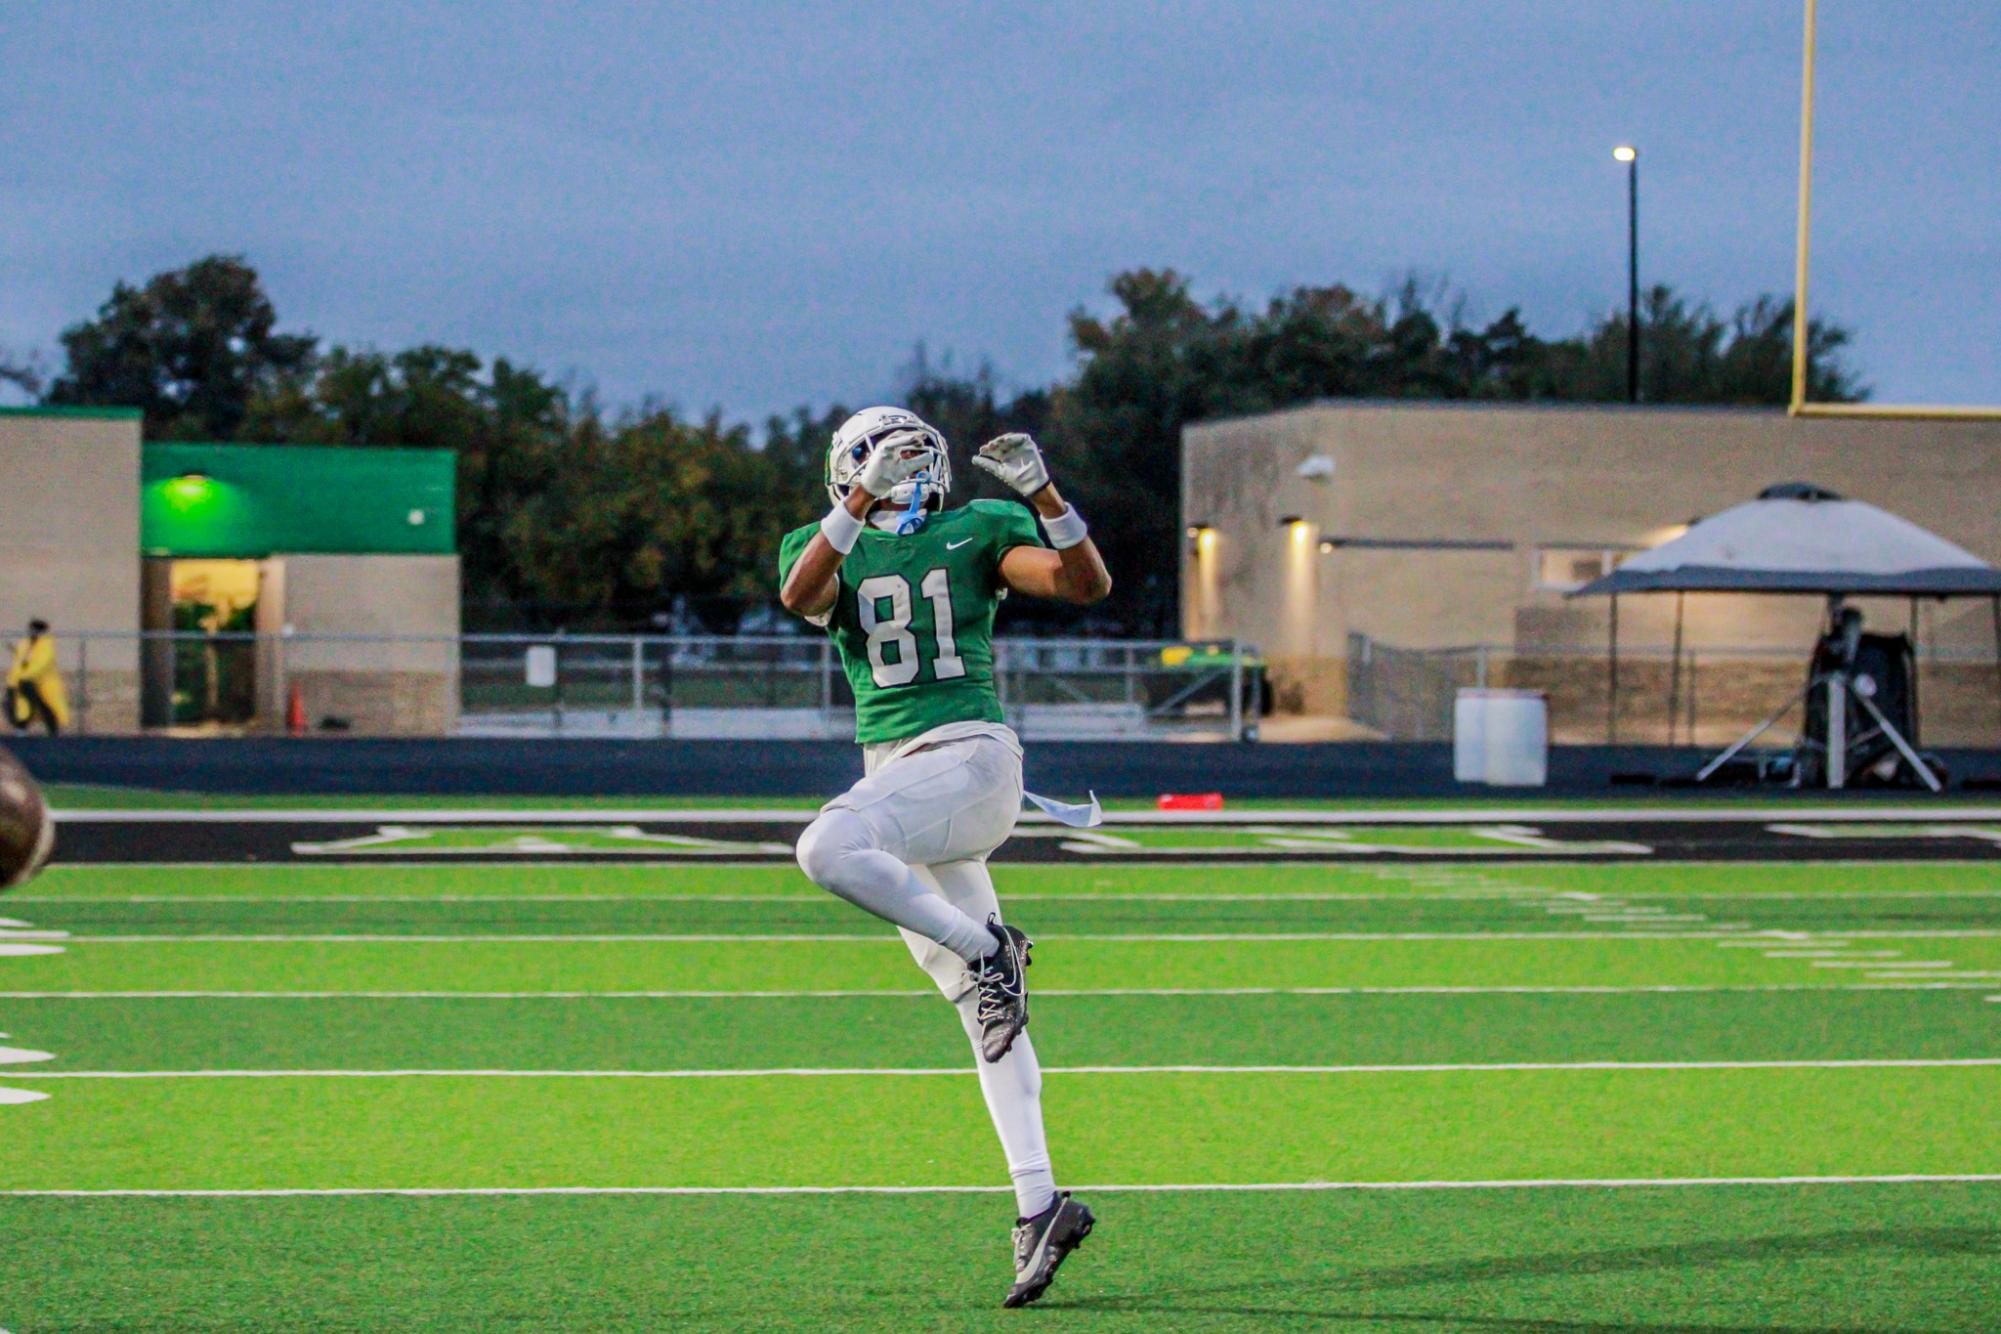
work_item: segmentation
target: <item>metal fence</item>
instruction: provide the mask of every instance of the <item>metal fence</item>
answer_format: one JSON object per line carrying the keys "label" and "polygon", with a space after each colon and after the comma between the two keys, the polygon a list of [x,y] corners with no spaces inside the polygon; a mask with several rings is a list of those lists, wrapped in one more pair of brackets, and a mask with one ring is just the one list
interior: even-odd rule
{"label": "metal fence", "polygon": [[[463,733],[844,739],[854,733],[854,693],[831,642],[819,637],[468,636],[462,643],[459,732]],[[1233,647],[1219,664],[1170,665],[1167,641],[1005,640],[995,642],[995,685],[1009,722],[1025,734],[1104,739],[1182,734],[1220,738],[1242,734],[1247,652]]]}
{"label": "metal fence", "polygon": [[[1454,698],[1461,688],[1509,687],[1540,690],[1547,696],[1553,742],[1725,745],[1771,713],[1806,685],[1808,649],[1734,647],[1685,648],[1678,656],[1668,647],[1621,647],[1615,693],[1610,660],[1603,649],[1519,648],[1486,644],[1410,650],[1351,634],[1346,665],[1347,711],[1352,718],[1388,740],[1421,741],[1450,740]],[[1917,651],[1917,696],[1925,745],[2001,746],[2001,673],[1992,650],[1933,647]],[[1800,723],[1798,711],[1780,718],[1780,736]]]}
{"label": "metal fence", "polygon": [[[107,732],[162,729],[212,733],[297,730],[367,734],[845,739],[854,735],[854,695],[831,642],[820,636],[463,635],[433,636],[148,632],[142,634],[89,632],[58,637],[59,663],[69,679],[76,731]],[[1249,647],[1227,642],[1196,658],[1171,640],[997,639],[994,680],[1009,722],[1026,735],[1083,739],[1154,738],[1227,739],[1255,728],[1258,666]]]}
{"label": "metal fence", "polygon": [[[510,635],[421,636],[151,632],[61,634],[57,657],[70,686],[74,730],[106,734],[150,730],[446,735],[844,739],[853,735],[853,694],[831,643],[819,635],[714,636]],[[1345,706],[1334,705],[1371,735],[1402,741],[1449,740],[1454,696],[1460,688],[1488,686],[1540,689],[1548,698],[1553,741],[1724,745],[1801,689],[1805,682],[1805,650],[1725,648],[1622,650],[1616,706],[1604,651],[1474,645],[1416,651],[1356,636],[1350,638],[1344,666]],[[1263,662],[1249,646],[1226,641],[1194,654],[1172,640],[997,639],[995,684],[1009,722],[1027,736],[1052,739],[1178,738],[1216,740],[1256,736],[1265,689]],[[2001,746],[2001,683],[1991,652],[1927,647],[1918,654],[1923,743],[1947,746]]]}

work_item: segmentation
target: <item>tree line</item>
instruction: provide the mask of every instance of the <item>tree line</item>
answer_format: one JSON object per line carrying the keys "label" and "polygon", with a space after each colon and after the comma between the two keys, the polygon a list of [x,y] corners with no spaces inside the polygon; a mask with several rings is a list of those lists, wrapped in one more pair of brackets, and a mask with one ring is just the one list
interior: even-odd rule
{"label": "tree line", "polygon": [[[782,533],[823,513],[822,464],[828,437],[854,404],[802,409],[761,424],[685,414],[654,400],[618,410],[514,360],[429,344],[393,351],[325,344],[311,334],[285,332],[256,272],[243,257],[218,255],[114,291],[93,316],[62,331],[63,370],[50,378],[19,362],[0,364],[0,376],[53,404],[139,407],[147,439],[441,447],[458,457],[459,525],[469,628],[738,630],[771,624],[775,556]],[[1611,402],[1625,399],[1627,319],[1608,314],[1570,338],[1542,339],[1513,308],[1478,326],[1444,287],[1412,281],[1374,298],[1345,286],[1299,287],[1259,304],[1196,297],[1188,277],[1170,269],[1132,269],[1111,278],[1109,317],[1078,308],[1067,317],[1075,369],[1056,385],[1009,392],[987,365],[963,371],[918,353],[897,378],[900,399],[943,430],[953,449],[958,502],[998,490],[967,463],[971,449],[1007,429],[1034,432],[1106,551],[1118,587],[1086,624],[1126,633],[1175,634],[1180,430],[1187,423],[1333,398]],[[1645,292],[1640,317],[1642,397],[1657,404],[1783,405],[1790,398],[1792,305],[1760,296],[1723,315],[1662,285]],[[1867,393],[1842,358],[1848,331],[1816,320],[1810,329],[1810,395],[1852,401]],[[1071,609],[1020,609],[1010,619],[1078,628]]]}

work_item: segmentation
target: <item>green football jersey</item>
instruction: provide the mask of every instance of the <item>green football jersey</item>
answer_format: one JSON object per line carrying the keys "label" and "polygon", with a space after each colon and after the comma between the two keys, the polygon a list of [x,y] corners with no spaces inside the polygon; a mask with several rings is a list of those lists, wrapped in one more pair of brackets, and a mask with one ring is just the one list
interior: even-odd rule
{"label": "green football jersey", "polygon": [[[992,622],[1005,589],[999,569],[1002,556],[1014,546],[1044,546],[1029,509],[1007,501],[978,500],[931,516],[919,531],[902,537],[870,526],[863,531],[840,569],[838,595],[826,628],[836,645],[856,699],[857,741],[863,744],[901,740],[951,722],[1004,720],[993,677]],[[780,584],[820,528],[813,523],[790,532],[781,543]]]}

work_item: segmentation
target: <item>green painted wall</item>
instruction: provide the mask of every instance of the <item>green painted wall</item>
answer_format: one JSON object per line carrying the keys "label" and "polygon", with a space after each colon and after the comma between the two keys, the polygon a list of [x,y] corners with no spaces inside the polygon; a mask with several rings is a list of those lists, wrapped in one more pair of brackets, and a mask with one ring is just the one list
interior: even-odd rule
{"label": "green painted wall", "polygon": [[74,418],[140,421],[143,417],[142,409],[135,408],[75,406],[26,405],[22,406],[0,406],[0,416],[13,417]]}
{"label": "green painted wall", "polygon": [[142,450],[141,541],[145,555],[198,558],[255,558],[277,553],[399,554],[450,554],[455,552],[455,459],[450,450],[423,449],[149,443]]}

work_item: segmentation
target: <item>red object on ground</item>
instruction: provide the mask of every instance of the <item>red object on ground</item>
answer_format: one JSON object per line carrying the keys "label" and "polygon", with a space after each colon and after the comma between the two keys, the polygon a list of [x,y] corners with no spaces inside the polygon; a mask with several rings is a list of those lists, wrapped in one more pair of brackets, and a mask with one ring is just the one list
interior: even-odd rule
{"label": "red object on ground", "polygon": [[290,688],[287,712],[287,729],[291,736],[304,736],[307,730],[307,721],[302,692],[298,684],[294,683]]}
{"label": "red object on ground", "polygon": [[1224,809],[1224,798],[1220,792],[1190,794],[1163,794],[1158,799],[1158,808],[1165,811],[1218,811]]}

